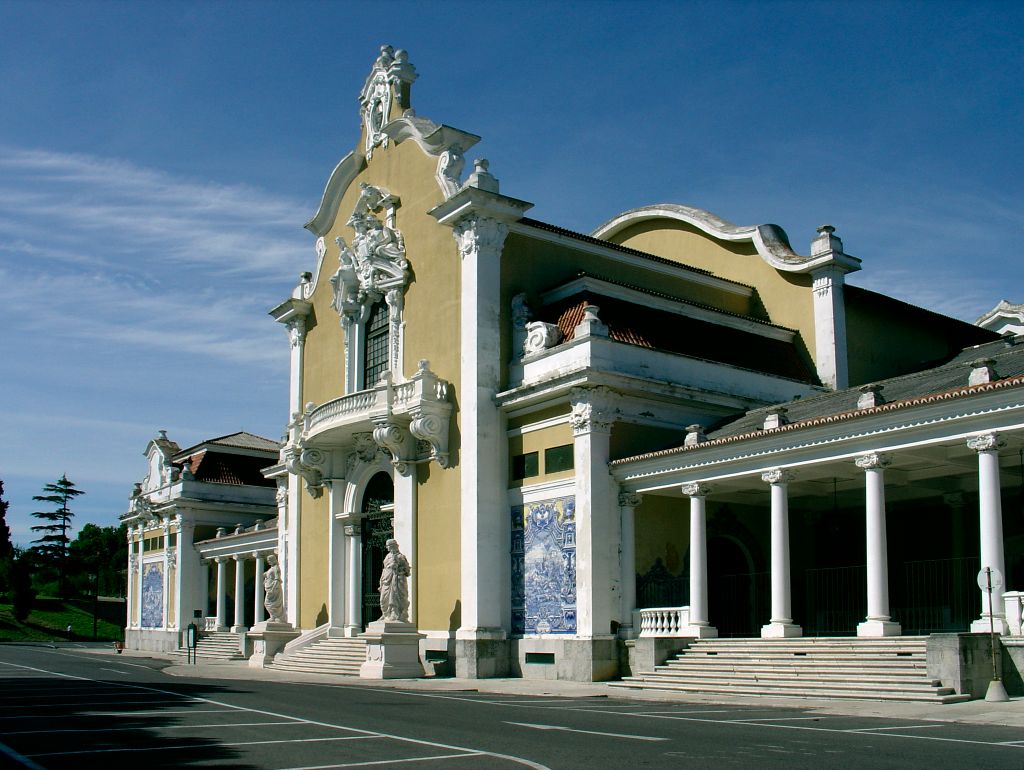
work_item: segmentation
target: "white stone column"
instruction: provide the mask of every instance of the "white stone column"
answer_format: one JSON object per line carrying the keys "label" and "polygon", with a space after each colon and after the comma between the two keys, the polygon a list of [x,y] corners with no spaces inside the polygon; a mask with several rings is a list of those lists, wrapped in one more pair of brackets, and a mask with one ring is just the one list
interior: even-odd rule
{"label": "white stone column", "polygon": [[255,561],[254,578],[254,624],[257,624],[265,620],[265,613],[264,572],[265,567],[264,562],[264,554],[260,552],[253,552],[253,556]]}
{"label": "white stone column", "polygon": [[327,599],[328,619],[330,624],[329,635],[342,635],[346,618],[345,612],[346,560],[346,552],[344,530],[345,513],[343,509],[345,493],[348,484],[342,480],[329,481],[328,542],[328,595]]}
{"label": "white stone column", "polygon": [[346,589],[345,613],[345,626],[344,631],[346,636],[357,636],[362,630],[361,610],[362,578],[361,525],[357,518],[344,525],[344,533],[346,538],[347,552],[346,566],[347,570],[345,585]]}
{"label": "white stone column", "polygon": [[145,538],[145,530],[144,525],[140,524],[138,530],[138,560],[139,564],[137,588],[136,593],[136,607],[138,622],[138,627],[142,628],[143,585],[145,568],[144,559],[145,548],[144,544]]}
{"label": "white stone column", "polygon": [[771,523],[771,616],[769,624],[761,627],[761,638],[779,638],[798,637],[802,635],[802,627],[793,623],[791,604],[791,590],[788,491],[788,483],[796,477],[791,471],[776,468],[762,473],[761,479],[770,485]]}
{"label": "white stone column", "polygon": [[848,387],[848,366],[844,292],[845,273],[859,269],[859,261],[844,253],[841,239],[834,235],[835,228],[830,225],[823,225],[817,229],[818,235],[811,243],[811,256],[819,266],[811,272],[815,331],[815,361],[818,374],[824,384],[833,389],[842,389]]}
{"label": "white stone column", "polygon": [[511,620],[510,582],[511,578],[509,509],[506,496],[495,491],[507,489],[507,441],[504,416],[495,403],[504,364],[501,353],[501,260],[509,222],[517,221],[532,204],[498,194],[498,181],[489,173],[483,160],[460,190],[428,213],[441,224],[452,227],[460,259],[459,301],[460,403],[460,570],[461,624],[456,633],[456,675],[465,678],[503,676],[509,669],[507,633]]}
{"label": "white stone column", "polygon": [[[1006,576],[1005,570],[999,459],[999,449],[1003,444],[996,433],[986,433],[968,439],[967,445],[978,453],[978,481],[980,536],[980,564],[982,569],[990,568],[1002,578],[1002,585],[993,585],[991,596],[992,619],[991,626],[999,635],[1009,633],[1003,598]],[[982,589],[982,616],[971,624],[971,632],[990,632],[988,591]]]}
{"label": "white stone column", "polygon": [[456,639],[465,642],[456,661],[457,676],[470,678],[498,676],[507,673],[507,656],[494,654],[496,641],[505,640],[507,619],[502,609],[509,603],[510,533],[505,495],[494,493],[507,487],[507,442],[502,416],[493,400],[500,386],[500,268],[501,254],[508,227],[503,221],[473,214],[454,226],[461,259],[460,325],[461,365],[460,427],[461,593],[461,623]]}
{"label": "white stone column", "polygon": [[635,638],[639,632],[639,621],[636,603],[636,577],[635,554],[636,550],[635,529],[635,508],[642,503],[642,496],[634,493],[623,492],[619,494],[620,520],[620,550],[621,590],[621,612],[620,635],[624,638]]}
{"label": "white stone column", "polygon": [[163,587],[162,626],[165,630],[170,628],[169,620],[170,598],[170,576],[169,572],[170,562],[170,547],[169,543],[170,537],[170,518],[165,518],[162,525],[163,547]]}
{"label": "white stone column", "polygon": [[865,470],[866,498],[866,532],[867,620],[857,626],[857,635],[861,637],[896,636],[901,634],[901,625],[891,621],[889,604],[884,470],[891,462],[891,456],[876,453],[869,453],[856,458],[856,465]]}
{"label": "white stone column", "polygon": [[216,606],[216,630],[222,631],[227,629],[226,620],[226,557],[217,557],[215,561],[217,565]]}
{"label": "white stone column", "polygon": [[690,499],[690,561],[689,584],[690,593],[689,624],[681,631],[681,635],[702,638],[717,638],[717,629],[709,624],[706,525],[706,497],[710,492],[710,486],[700,483],[689,483],[682,486],[682,493]]}
{"label": "white stone column", "polygon": [[236,633],[248,630],[245,624],[244,607],[244,593],[245,595],[244,583],[245,561],[243,556],[236,554],[233,558],[235,567],[234,623],[230,630]]}
{"label": "white stone column", "polygon": [[615,394],[607,388],[575,388],[570,391],[571,421],[574,439],[576,548],[576,636],[587,638],[608,636],[611,632],[611,621],[620,608],[613,605],[612,596],[613,570],[605,549],[613,534],[613,484],[608,470],[611,432],[618,413]]}
{"label": "white stone column", "polygon": [[406,556],[410,564],[409,591],[409,620],[413,625],[417,625],[418,595],[418,537],[417,530],[418,508],[418,466],[411,465],[407,474],[394,473],[394,536],[402,553]]}
{"label": "white stone column", "polygon": [[133,528],[128,528],[126,533],[128,556],[128,566],[126,584],[126,626],[129,628],[137,628],[137,621],[133,622],[135,595],[137,582],[136,571],[139,567],[139,562],[137,554],[137,549],[133,538],[134,534]]}

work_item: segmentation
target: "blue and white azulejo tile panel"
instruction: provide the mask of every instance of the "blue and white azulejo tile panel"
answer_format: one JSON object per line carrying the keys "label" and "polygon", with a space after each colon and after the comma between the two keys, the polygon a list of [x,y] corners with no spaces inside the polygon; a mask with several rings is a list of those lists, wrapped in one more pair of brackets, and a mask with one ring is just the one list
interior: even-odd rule
{"label": "blue and white azulejo tile panel", "polygon": [[163,562],[153,562],[143,566],[142,595],[142,603],[141,626],[145,628],[160,628],[163,624],[163,603],[164,585]]}
{"label": "blue and white azulejo tile panel", "polygon": [[576,632],[576,539],[575,500],[573,495],[512,507],[512,633],[517,634],[571,634]]}

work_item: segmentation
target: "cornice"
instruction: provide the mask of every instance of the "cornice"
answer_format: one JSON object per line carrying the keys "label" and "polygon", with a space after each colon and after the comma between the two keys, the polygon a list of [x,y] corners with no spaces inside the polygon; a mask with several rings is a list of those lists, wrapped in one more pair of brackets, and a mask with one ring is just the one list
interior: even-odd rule
{"label": "cornice", "polygon": [[607,240],[630,225],[653,219],[663,218],[684,222],[717,239],[733,242],[751,242],[761,257],[774,268],[783,272],[810,273],[827,266],[832,266],[846,272],[860,270],[861,260],[850,255],[832,252],[814,256],[802,256],[793,251],[785,231],[777,225],[769,224],[746,226],[738,226],[703,209],[675,204],[657,204],[628,210],[605,222],[592,233],[593,237],[603,240]]}
{"label": "cornice", "polygon": [[310,220],[303,226],[308,230],[321,237],[327,234],[336,216],[342,198],[348,187],[356,177],[366,166],[366,159],[362,154],[354,151],[349,153],[340,161],[332,172],[327,182],[318,210]]}

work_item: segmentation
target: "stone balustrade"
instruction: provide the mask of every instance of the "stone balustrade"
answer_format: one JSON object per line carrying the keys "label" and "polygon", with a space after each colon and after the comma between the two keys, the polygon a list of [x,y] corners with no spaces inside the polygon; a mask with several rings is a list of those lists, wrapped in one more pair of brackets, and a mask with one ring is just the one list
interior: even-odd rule
{"label": "stone balustrade", "polygon": [[689,626],[690,617],[690,610],[689,606],[678,607],[644,608],[640,610],[640,638],[675,637],[683,636],[683,629]]}
{"label": "stone balustrade", "polygon": [[1020,591],[1008,591],[1003,593],[1006,620],[1009,628],[1009,634],[1015,636],[1020,636],[1024,635],[1024,604],[1024,592]]}

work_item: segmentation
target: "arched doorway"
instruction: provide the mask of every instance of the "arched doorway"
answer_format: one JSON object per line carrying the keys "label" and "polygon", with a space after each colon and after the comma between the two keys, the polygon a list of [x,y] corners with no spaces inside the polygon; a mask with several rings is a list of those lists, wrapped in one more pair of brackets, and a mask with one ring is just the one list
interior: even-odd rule
{"label": "arched doorway", "polygon": [[368,623],[380,618],[381,614],[380,604],[379,585],[384,559],[387,553],[385,544],[388,539],[393,537],[393,517],[394,487],[391,475],[385,472],[379,472],[372,477],[367,485],[363,495],[361,529],[362,555],[362,625],[364,629]]}

